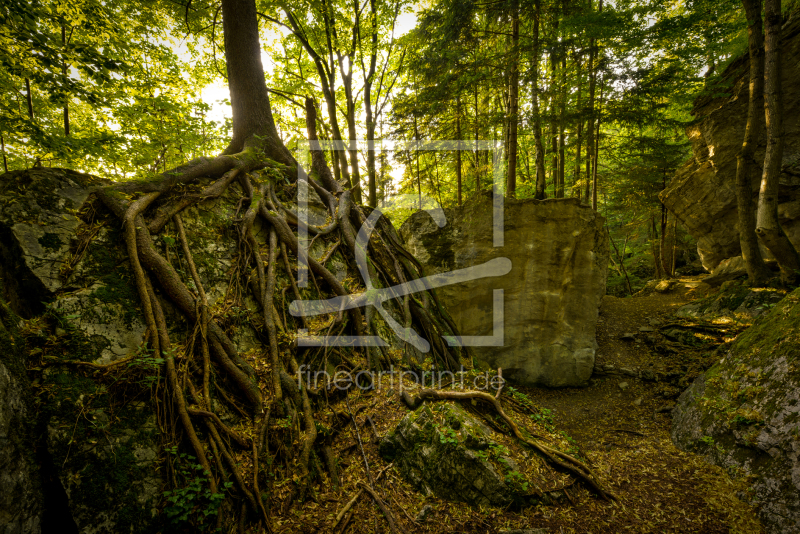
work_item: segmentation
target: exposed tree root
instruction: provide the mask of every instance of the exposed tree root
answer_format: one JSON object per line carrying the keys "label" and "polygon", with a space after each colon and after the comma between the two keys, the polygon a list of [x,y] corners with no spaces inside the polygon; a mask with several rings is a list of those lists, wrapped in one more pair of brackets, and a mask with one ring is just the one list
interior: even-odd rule
{"label": "exposed tree root", "polygon": [[508,416],[503,409],[499,399],[500,389],[495,397],[488,393],[479,391],[444,391],[428,389],[422,389],[415,398],[410,397],[407,392],[403,392],[403,399],[410,408],[415,409],[426,400],[456,400],[477,399],[490,403],[512,431],[515,437],[539,452],[549,461],[587,483],[591,487],[605,500],[618,500],[617,496],[609,490],[603,488],[596,474],[586,464],[571,456],[538,442],[523,435],[515,421]]}
{"label": "exposed tree root", "polygon": [[[122,224],[125,244],[147,329],[146,336],[155,357],[163,358],[173,411],[201,467],[208,472],[209,489],[214,493],[227,480],[235,481],[237,504],[244,503],[265,529],[271,533],[270,500],[262,498],[261,481],[271,495],[273,477],[260,478],[265,455],[272,469],[297,470],[297,480],[283,506],[315,496],[312,488],[321,458],[335,488],[341,483],[328,432],[319,441],[314,411],[322,404],[347,391],[312,390],[291,378],[301,371],[298,364],[336,365],[354,370],[400,365],[389,352],[373,347],[363,351],[322,348],[306,351],[290,350],[291,321],[315,333],[364,336],[386,331],[379,322],[382,314],[353,308],[318,321],[306,317],[282,318],[275,306],[278,271],[282,269],[290,283],[280,292],[284,310],[288,290],[295,300],[302,300],[289,257],[302,253],[296,229],[304,230],[326,250],[319,260],[308,257],[309,276],[321,298],[350,295],[350,290],[325,266],[335,253],[346,261],[350,273],[361,273],[376,287],[387,287],[425,276],[421,266],[400,244],[388,220],[378,217],[366,249],[357,249],[357,229],[367,222],[367,215],[327,171],[320,152],[314,152],[314,176],[300,176],[319,196],[331,217],[325,225],[306,224],[290,207],[286,198],[297,186],[296,175],[286,174],[289,185],[275,179],[275,170],[286,172],[248,143],[239,154],[197,159],[151,180],[113,185],[97,191],[100,199]],[[235,184],[241,185],[241,196],[234,210],[238,219],[229,221],[237,234],[239,254],[222,308],[242,307],[247,290],[257,304],[258,325],[251,323],[264,344],[269,366],[269,388],[263,397],[254,368],[243,359],[224,328],[230,327],[216,306],[213,314],[180,213],[204,200],[221,198]],[[432,356],[438,368],[455,371],[466,361],[467,351],[446,345],[441,336],[459,333],[432,289],[386,305],[405,328],[413,328],[431,342]],[[586,481],[607,499],[614,496],[601,488],[590,469],[577,460],[524,437],[497,400],[484,393],[458,393],[423,390],[419,399],[446,399],[478,398],[493,404],[515,435],[559,466]],[[393,532],[404,532],[373,486],[385,470],[372,477],[357,424],[356,429],[368,482],[338,514],[332,530],[348,525],[354,503],[363,492],[368,493],[382,510]],[[193,326],[184,356],[176,356],[170,341],[162,302],[168,302]],[[173,259],[160,253],[153,240],[173,220],[187,274],[173,266]],[[253,425],[251,435],[231,429],[217,413],[221,399],[233,406]],[[252,457],[253,473],[245,472],[230,449],[233,443]],[[106,365],[76,362],[95,369],[123,368],[133,356]],[[362,273],[355,259],[367,257],[366,273]],[[259,176],[252,172],[270,165],[276,168]],[[244,531],[244,513],[237,527]],[[269,428],[271,415],[278,424]],[[224,523],[220,509],[218,528]],[[356,424],[348,406],[349,419]]]}

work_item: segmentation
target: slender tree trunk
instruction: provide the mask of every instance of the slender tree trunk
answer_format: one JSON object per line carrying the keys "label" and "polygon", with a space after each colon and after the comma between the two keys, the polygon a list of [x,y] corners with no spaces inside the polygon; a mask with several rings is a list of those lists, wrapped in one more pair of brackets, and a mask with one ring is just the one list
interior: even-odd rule
{"label": "slender tree trunk", "polygon": [[369,206],[373,207],[377,207],[377,195],[374,141],[374,136],[376,127],[373,115],[372,102],[372,85],[377,63],[377,50],[378,44],[377,23],[376,0],[370,0],[371,47],[369,72],[365,74],[364,87],[364,103],[366,119],[367,143],[368,201]]}
{"label": "slender tree trunk", "polygon": [[457,95],[456,102],[457,106],[456,117],[456,137],[459,143],[459,146],[456,151],[456,169],[457,191],[457,202],[460,207],[462,203],[462,162],[460,146],[462,137],[461,132],[461,104],[460,95]]}
{"label": "slender tree trunk", "polygon": [[751,166],[754,161],[754,148],[763,124],[757,105],[757,100],[762,96],[764,84],[764,59],[762,17],[762,0],[743,0],[744,9],[748,21],[749,75],[749,96],[747,120],[742,148],[737,157],[736,189],[738,210],[740,243],[743,257],[751,286],[763,286],[769,277],[769,271],[764,262],[756,234],[755,215],[752,198]]}
{"label": "slender tree trunk", "polygon": [[[591,182],[593,176],[592,169],[592,165],[594,161],[594,137],[595,125],[594,121],[596,81],[597,74],[596,69],[596,39],[591,37],[589,45],[590,51],[588,70],[590,78],[589,83],[589,93],[588,97],[589,110],[587,126],[587,154],[586,169],[587,179],[585,189],[585,197],[588,203],[590,198]],[[592,0],[589,0],[590,11],[592,6]]]}
{"label": "slender tree trunk", "polygon": [[[311,151],[312,161],[312,171],[315,172],[322,184],[331,192],[341,192],[341,186],[333,177],[328,167],[322,150],[313,150],[313,146]],[[306,117],[306,124],[308,139],[311,143],[319,140],[316,127],[317,119],[317,114],[315,105],[313,100],[307,97],[305,101]]]}
{"label": "slender tree trunk", "polygon": [[0,133],[0,147],[2,150],[3,161],[4,171],[8,173],[8,168],[6,152],[4,140],[4,137],[2,133]]}
{"label": "slender tree trunk", "polygon": [[476,195],[480,193],[481,189],[481,174],[479,162],[479,152],[478,148],[479,134],[479,105],[478,98],[479,88],[476,82],[474,94],[475,116],[475,130],[474,134],[475,144],[475,189]]}
{"label": "slender tree trunk", "polygon": [[[594,136],[595,140],[595,146],[593,147],[592,158],[592,209],[597,211],[598,172],[598,163],[601,121],[601,116],[598,115],[596,125],[596,132]],[[601,84],[600,100],[602,103],[602,96],[603,92],[602,83]],[[600,5],[602,6],[602,1]]]}
{"label": "slender tree trunk", "polygon": [[668,213],[665,205],[661,202],[661,231],[660,246],[659,246],[662,269],[665,277],[669,278],[671,270],[669,267],[669,262],[666,256],[666,242],[668,222]]}
{"label": "slender tree trunk", "polygon": [[25,78],[26,95],[26,99],[29,119],[32,121],[34,120],[34,113],[33,108],[31,87],[29,78]]}
{"label": "slender tree trunk", "polygon": [[[66,25],[62,23],[61,27],[62,47],[64,52],[64,56],[62,59],[62,74],[65,85],[68,79],[68,67],[66,57],[67,38],[66,33]],[[69,104],[69,97],[65,93],[64,97],[63,120],[65,136],[70,136]]]}
{"label": "slender tree trunk", "polygon": [[551,149],[551,179],[553,186],[553,193],[555,198],[561,198],[564,192],[560,190],[559,175],[558,171],[559,167],[558,131],[557,126],[557,103],[559,92],[556,88],[558,55],[558,44],[555,43],[558,32],[558,17],[555,13],[554,28],[554,41],[550,53],[550,68],[551,72],[549,85],[550,99],[549,117],[550,127]]}
{"label": "slender tree trunk", "polygon": [[661,256],[659,248],[659,235],[655,219],[655,215],[653,215],[650,221],[651,223],[652,239],[651,245],[654,262],[655,271],[654,275],[656,279],[662,279],[662,265]]}
{"label": "slender tree trunk", "polygon": [[[419,156],[420,152],[419,150],[415,150],[416,173],[418,190],[418,209],[423,209],[422,195],[421,190],[421,180],[419,162]],[[420,139],[417,123],[416,113],[413,117],[414,133],[414,138],[418,143]]]}
{"label": "slender tree trunk", "polygon": [[564,126],[567,91],[567,71],[566,52],[562,47],[561,52],[561,83],[559,101],[559,118],[558,122],[559,136],[559,165],[558,174],[560,198],[565,198],[565,125]]}
{"label": "slender tree trunk", "polygon": [[767,137],[767,146],[759,196],[756,229],[756,233],[761,241],[775,257],[780,267],[782,281],[792,283],[797,280],[800,267],[800,257],[792,244],[779,224],[777,211],[779,178],[781,170],[784,145],[783,107],[781,81],[781,27],[782,17],[780,0],[765,0],[765,102]]}
{"label": "slender tree trunk", "polygon": [[534,0],[533,46],[532,65],[532,102],[533,126],[536,149],[536,187],[535,198],[541,200],[546,198],[546,183],[544,163],[544,150],[542,142],[542,135],[541,120],[539,102],[539,86],[540,36],[541,0]]}
{"label": "slender tree trunk", "polygon": [[257,14],[254,0],[223,0],[222,5],[225,50],[231,101],[233,128],[232,140],[224,153],[229,154],[236,153],[249,146],[256,146],[264,149],[267,156],[281,163],[292,167],[296,166],[296,162],[279,137],[272,115],[268,91],[265,84],[257,22]]}
{"label": "slender tree trunk", "polygon": [[673,226],[672,230],[673,234],[672,247],[671,263],[670,276],[675,278],[676,272],[676,265],[677,243],[677,217],[673,216]]}
{"label": "slender tree trunk", "polygon": [[572,196],[577,196],[580,200],[581,196],[580,180],[581,166],[582,131],[583,127],[582,104],[582,86],[581,63],[580,58],[576,55],[577,99],[576,105],[577,115],[576,150],[575,167],[574,171],[573,192]]}
{"label": "slender tree trunk", "polygon": [[510,199],[516,197],[518,147],[518,139],[519,69],[519,0],[513,0],[512,7],[512,19],[511,24],[512,42],[509,97],[509,152],[507,195]]}

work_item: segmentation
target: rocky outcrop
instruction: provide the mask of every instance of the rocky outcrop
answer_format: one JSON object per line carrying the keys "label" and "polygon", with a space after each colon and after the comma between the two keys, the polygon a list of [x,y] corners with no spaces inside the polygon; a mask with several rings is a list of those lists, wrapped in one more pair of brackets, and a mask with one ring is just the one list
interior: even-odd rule
{"label": "rocky outcrop", "polygon": [[[400,232],[408,249],[422,264],[429,274],[476,266],[495,258],[507,257],[511,264],[511,272],[501,277],[491,277],[443,287],[437,291],[463,336],[492,336],[495,326],[502,326],[504,337],[497,346],[473,346],[476,357],[486,366],[503,369],[503,376],[518,383],[553,387],[585,385],[592,373],[596,347],[595,328],[600,302],[605,292],[609,247],[603,218],[576,199],[537,200],[506,200],[504,242],[502,247],[493,247],[492,204],[490,198],[482,197],[459,208],[445,210],[447,223],[442,229],[424,212],[415,213],[401,227]],[[495,289],[503,289],[504,313],[502,324],[495,325],[492,294]]]}
{"label": "rocky outcrop", "polygon": [[42,488],[40,470],[34,455],[33,434],[25,423],[31,419],[32,411],[29,382],[22,364],[22,341],[16,333],[16,319],[0,300],[0,533],[35,534],[41,533],[44,498]]}
{"label": "rocky outcrop", "polygon": [[[693,113],[696,119],[687,129],[687,135],[692,145],[693,157],[680,168],[660,197],[666,206],[697,241],[698,252],[705,268],[711,272],[724,260],[741,254],[738,229],[737,202],[735,188],[737,157],[743,143],[749,95],[748,90],[749,59],[746,55],[732,62],[724,73],[719,85],[709,89],[714,96],[702,97],[695,102]],[[779,215],[780,223],[795,246],[800,248],[800,121],[788,119],[800,116],[800,66],[796,59],[800,54],[800,17],[797,12],[783,27],[782,74],[785,124],[785,144],[780,182]],[[750,167],[754,206],[757,199],[766,145],[766,131],[762,126],[755,150],[755,158]],[[762,109],[764,99],[760,97],[756,107]],[[762,123],[765,119],[762,113],[758,115]]]}
{"label": "rocky outcrop", "polygon": [[800,290],[796,290],[781,301],[768,313],[758,318],[752,327],[739,336],[721,360],[692,384],[681,396],[673,413],[672,439],[678,447],[705,455],[712,462],[738,475],[749,475],[750,491],[741,496],[756,506],[762,522],[770,533],[800,532],[800,401]]}
{"label": "rocky outcrop", "polygon": [[426,495],[434,495],[445,500],[465,502],[473,506],[507,506],[513,503],[559,500],[564,494],[557,491],[536,495],[532,488],[539,487],[527,479],[518,462],[531,463],[524,458],[514,458],[510,450],[496,441],[491,430],[457,404],[447,402],[435,405],[424,405],[403,418],[394,430],[383,439],[379,450],[385,459],[393,462],[397,471],[419,491]]}

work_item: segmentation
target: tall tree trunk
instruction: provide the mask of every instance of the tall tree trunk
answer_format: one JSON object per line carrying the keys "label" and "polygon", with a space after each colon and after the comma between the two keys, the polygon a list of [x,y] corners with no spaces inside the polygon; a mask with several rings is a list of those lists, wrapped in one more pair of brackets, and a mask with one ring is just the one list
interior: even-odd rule
{"label": "tall tree trunk", "polygon": [[657,280],[662,278],[662,265],[661,256],[659,248],[659,236],[657,226],[656,227],[655,215],[653,215],[650,221],[651,225],[652,239],[651,245],[655,271],[654,276]]}
{"label": "tall tree trunk", "polygon": [[519,0],[513,0],[512,7],[512,19],[511,23],[512,45],[509,96],[509,156],[507,194],[508,198],[516,198],[518,147],[518,130],[519,58]]}
{"label": "tall tree trunk", "polygon": [[364,89],[364,104],[366,117],[367,143],[368,201],[370,207],[377,207],[377,199],[376,176],[374,144],[374,136],[376,127],[373,115],[372,102],[372,84],[376,69],[378,44],[377,23],[376,0],[370,0],[371,41],[370,64],[368,73],[365,74]]}
{"label": "tall tree trunk", "polygon": [[[669,278],[671,270],[669,267],[669,261],[666,255],[666,244],[668,221],[668,213],[665,205],[661,202],[661,223],[660,221],[661,235],[659,249],[662,269],[665,277]],[[663,187],[667,187],[665,183]]]}
{"label": "tall tree trunk", "polygon": [[[598,163],[601,121],[601,116],[597,116],[596,131],[594,134],[595,142],[592,153],[592,209],[597,211],[598,174]],[[600,102],[602,102],[603,88],[601,82]],[[602,0],[600,5],[602,8]]]}
{"label": "tall tree trunk", "polygon": [[532,107],[534,136],[536,149],[536,187],[535,198],[541,200],[546,198],[546,184],[544,162],[544,150],[542,142],[542,133],[539,100],[539,73],[540,51],[540,36],[541,0],[534,0],[533,50],[532,61]]}
{"label": "tall tree trunk", "polygon": [[29,119],[32,121],[34,120],[34,113],[33,108],[31,87],[29,78],[26,77],[24,81],[25,81],[26,93],[26,99]]}
{"label": "tall tree trunk", "polygon": [[[591,182],[593,176],[592,169],[592,164],[594,160],[594,132],[595,126],[594,122],[596,81],[596,39],[592,36],[589,46],[590,50],[588,70],[590,78],[589,83],[589,92],[588,99],[589,111],[587,125],[587,154],[586,169],[587,179],[585,189],[585,197],[588,203],[590,198]],[[592,0],[589,0],[590,12],[592,7]]]}
{"label": "tall tree trunk", "polygon": [[8,168],[6,152],[5,148],[4,137],[2,133],[0,133],[0,149],[2,149],[3,163],[5,173],[6,172],[8,172]]}
{"label": "tall tree trunk", "polygon": [[559,165],[558,174],[560,198],[565,198],[565,124],[564,126],[567,91],[567,70],[566,51],[562,46],[561,53],[561,83],[559,99],[559,117],[558,121],[559,137]]}
{"label": "tall tree trunk", "polygon": [[[66,26],[63,22],[61,26],[62,48],[64,52],[64,56],[62,59],[62,74],[65,85],[68,79],[68,67],[66,57],[67,38],[66,33]],[[68,95],[64,94],[63,120],[65,136],[70,136],[69,106],[69,100]]]}
{"label": "tall tree trunk", "polygon": [[[349,56],[340,55],[339,60],[340,74],[341,72],[343,86],[345,90],[346,106],[346,118],[349,142],[350,147],[348,151],[350,159],[351,186],[353,193],[353,198],[355,202],[360,204],[362,202],[360,172],[358,160],[358,150],[356,145],[357,133],[355,119],[355,102],[352,87],[352,62]],[[344,64],[345,57],[347,57],[349,65],[349,71],[345,71]]]}
{"label": "tall tree trunk", "polygon": [[[323,17],[325,25],[328,61],[323,58],[305,37],[305,33],[298,22],[294,14],[284,3],[280,6],[284,10],[294,35],[312,59],[316,67],[321,84],[321,90],[325,100],[331,128],[331,141],[338,142],[343,141],[337,113],[335,84],[336,78],[332,46],[333,40],[331,34],[334,30],[332,26],[327,4],[323,1]],[[332,148],[335,175],[337,180],[341,180],[349,190],[352,185],[348,164],[346,151]]]}
{"label": "tall tree trunk", "polygon": [[462,166],[461,149],[460,151],[462,137],[461,130],[461,104],[460,95],[457,95],[456,100],[456,137],[459,143],[459,145],[456,151],[456,169],[457,191],[457,202],[460,207],[462,203]]}
{"label": "tall tree trunk", "polygon": [[549,85],[550,99],[549,117],[550,125],[551,151],[551,179],[553,186],[553,193],[555,198],[561,198],[564,192],[560,190],[558,168],[559,170],[559,162],[558,157],[559,153],[558,140],[557,117],[556,113],[558,96],[559,92],[556,88],[558,55],[558,46],[557,42],[558,28],[558,15],[555,13],[553,41],[549,59],[551,72]]}
{"label": "tall tree trunk", "polygon": [[475,146],[475,189],[476,195],[480,193],[481,189],[481,174],[479,162],[479,152],[478,148],[479,134],[479,105],[478,98],[479,88],[476,82],[474,94],[475,116],[475,130],[474,134]]}
{"label": "tall tree trunk", "polygon": [[[416,173],[418,190],[418,209],[423,209],[422,195],[421,190],[421,180],[419,164],[419,158],[420,150],[415,150]],[[414,138],[418,143],[420,139],[417,123],[416,113],[415,112],[413,116],[414,134]]]}
{"label": "tall tree trunk", "polygon": [[223,153],[230,154],[236,153],[250,146],[263,148],[267,156],[278,162],[292,167],[296,166],[296,162],[279,137],[273,118],[261,60],[261,50],[257,22],[257,14],[254,0],[223,0],[222,5],[225,50],[232,111],[233,131],[231,142]]}
{"label": "tall tree trunk", "polygon": [[750,64],[748,113],[743,144],[737,158],[736,189],[738,210],[740,243],[743,257],[751,286],[763,286],[769,277],[769,271],[764,262],[756,234],[755,214],[752,199],[751,165],[754,160],[755,143],[761,130],[762,122],[756,101],[762,96],[764,84],[764,59],[762,17],[762,0],[743,0],[744,9],[748,22],[748,43]]}
{"label": "tall tree trunk", "polygon": [[582,131],[583,127],[582,98],[582,88],[581,61],[577,54],[575,58],[576,64],[577,90],[577,99],[576,106],[577,114],[576,153],[572,196],[577,196],[580,200],[581,196],[580,180],[581,166]]}
{"label": "tall tree trunk", "polygon": [[781,81],[781,27],[782,17],[780,0],[766,0],[765,5],[765,102],[767,137],[767,145],[759,197],[756,228],[756,233],[761,241],[775,257],[780,267],[782,281],[792,283],[797,280],[800,267],[800,257],[792,244],[779,224],[777,211],[779,178],[781,170],[784,145],[783,107]]}
{"label": "tall tree trunk", "polygon": [[[341,192],[341,186],[334,178],[325,160],[324,151],[320,150],[313,150],[313,146],[311,151],[312,161],[312,170],[327,189],[332,192]],[[306,124],[308,140],[312,143],[319,140],[316,127],[317,117],[316,107],[313,100],[307,97],[305,101],[306,117]]]}

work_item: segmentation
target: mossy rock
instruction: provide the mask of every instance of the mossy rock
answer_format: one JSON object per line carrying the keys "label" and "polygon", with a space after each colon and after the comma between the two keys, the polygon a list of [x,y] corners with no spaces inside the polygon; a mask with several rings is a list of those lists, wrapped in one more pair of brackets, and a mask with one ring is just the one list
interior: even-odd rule
{"label": "mossy rock", "polygon": [[[519,469],[518,458],[513,458],[508,449],[496,441],[491,430],[457,404],[446,402],[433,405],[426,404],[404,417],[393,431],[384,438],[380,445],[380,453],[386,459],[393,462],[398,472],[420,492],[446,500],[465,502],[473,506],[491,506],[504,507],[513,504],[522,505],[540,501],[543,496],[532,492],[533,485]],[[543,500],[548,501],[549,497],[545,495]]]}
{"label": "mossy rock", "polygon": [[753,478],[749,498],[759,506],[759,514],[769,532],[797,532],[800,528],[800,290],[795,290],[768,312],[758,317],[753,324],[734,341],[721,360],[693,383],[681,396],[673,413],[672,439],[680,448],[704,454],[711,462],[727,468],[733,473],[745,474]]}

